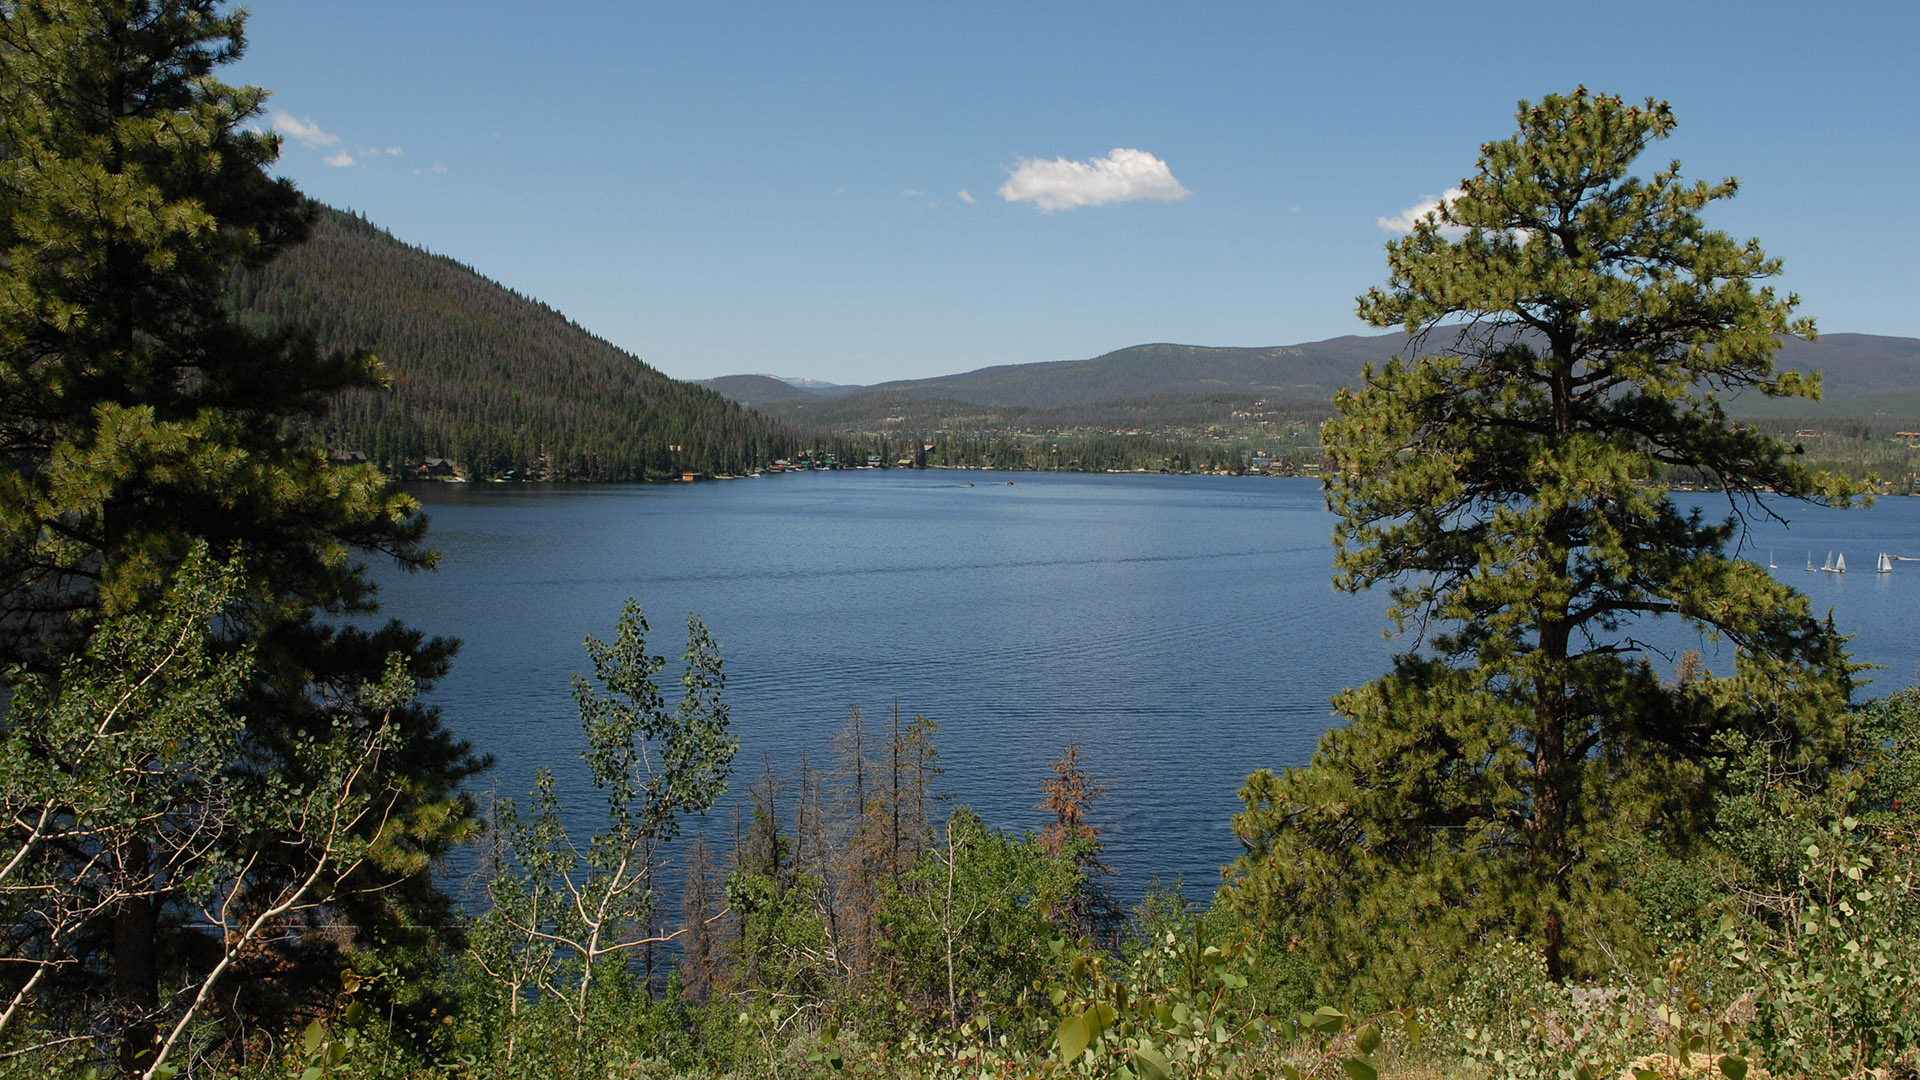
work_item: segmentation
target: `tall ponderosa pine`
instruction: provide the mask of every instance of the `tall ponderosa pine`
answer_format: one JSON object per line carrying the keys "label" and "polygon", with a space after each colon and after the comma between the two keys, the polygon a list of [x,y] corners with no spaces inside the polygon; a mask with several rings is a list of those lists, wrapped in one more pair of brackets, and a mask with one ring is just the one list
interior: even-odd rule
{"label": "tall ponderosa pine", "polygon": [[[1765,496],[1846,502],[1854,493],[1844,481],[1806,469],[1794,448],[1727,419],[1716,392],[1815,396],[1818,382],[1772,368],[1781,335],[1812,336],[1812,322],[1792,317],[1798,299],[1762,286],[1780,263],[1704,225],[1700,213],[1737,184],[1682,183],[1676,163],[1644,180],[1627,171],[1643,149],[1675,124],[1664,102],[1633,106],[1582,90],[1519,107],[1517,135],[1483,147],[1475,177],[1388,250],[1389,282],[1358,300],[1363,319],[1414,334],[1414,348],[1340,397],[1323,434],[1334,464],[1325,494],[1336,515],[1337,585],[1352,592],[1391,582],[1394,624],[1428,649],[1398,657],[1393,673],[1335,699],[1348,725],[1328,733],[1308,768],[1251,777],[1236,828],[1247,847],[1227,894],[1248,916],[1272,921],[1296,910],[1340,911],[1338,931],[1314,935],[1332,978],[1376,977],[1383,993],[1400,993],[1452,962],[1451,950],[1490,930],[1532,938],[1557,974],[1592,968],[1631,935],[1616,859],[1630,841],[1683,842],[1723,731],[1776,728],[1818,744],[1820,719],[1838,717],[1850,694],[1849,669],[1832,629],[1810,616],[1805,598],[1727,551],[1743,516],[1770,513]],[[1668,614],[1737,646],[1734,674],[1663,684],[1634,635],[1645,620]],[[1670,499],[1661,477],[1687,469],[1726,491],[1727,514],[1713,518]]]}
{"label": "tall ponderosa pine", "polygon": [[[237,601],[218,625],[230,644],[253,647],[254,676],[233,707],[248,723],[230,767],[236,779],[304,787],[295,746],[325,738],[343,722],[377,723],[363,696],[395,650],[408,657],[415,677],[436,676],[451,649],[396,624],[372,632],[335,628],[318,616],[372,611],[372,590],[353,552],[380,552],[411,568],[429,565],[416,506],[367,469],[331,469],[321,454],[284,438],[288,418],[316,414],[339,389],[378,385],[380,368],[367,354],[321,355],[301,333],[258,334],[234,324],[221,291],[234,266],[264,261],[308,232],[310,210],[293,186],[265,175],[279,142],[255,125],[265,92],[221,83],[211,73],[240,55],[244,17],[209,0],[15,0],[0,5],[0,445],[0,661],[54,674],[104,620],[156,604],[196,544],[245,567]],[[392,717],[396,741],[381,760],[403,791],[359,880],[342,889],[329,921],[410,940],[399,928],[444,922],[425,863],[471,827],[471,809],[454,788],[481,763],[443,731],[432,712],[409,706]],[[160,863],[159,848],[134,839],[115,853],[126,893],[97,952],[133,1049],[160,1010],[159,972],[180,950],[162,940],[182,868]],[[249,870],[269,889],[298,837],[226,836],[258,853]],[[283,977],[257,986],[247,1002],[264,1007],[291,990],[285,956],[254,958]],[[281,935],[286,949],[331,952],[355,940],[334,932]],[[99,989],[70,972],[67,983],[85,1000]],[[171,766],[157,757],[145,766],[156,777]]]}

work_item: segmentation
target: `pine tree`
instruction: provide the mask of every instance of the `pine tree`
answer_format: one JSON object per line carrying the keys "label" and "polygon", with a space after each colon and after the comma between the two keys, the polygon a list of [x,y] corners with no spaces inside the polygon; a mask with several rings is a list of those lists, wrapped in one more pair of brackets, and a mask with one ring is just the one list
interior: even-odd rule
{"label": "pine tree", "polygon": [[[1475,177],[1388,250],[1389,281],[1359,299],[1361,317],[1414,335],[1408,352],[1339,397],[1324,435],[1334,467],[1326,485],[1343,590],[1392,585],[1391,618],[1427,649],[1398,657],[1393,673],[1335,699],[1346,725],[1327,734],[1309,768],[1252,777],[1236,827],[1248,849],[1228,893],[1247,915],[1269,921],[1299,908],[1336,912],[1342,929],[1320,938],[1331,972],[1377,973],[1387,986],[1413,985],[1454,961],[1449,951],[1492,931],[1531,938],[1556,976],[1602,964],[1601,951],[1622,944],[1631,913],[1617,900],[1619,844],[1644,829],[1679,844],[1692,834],[1722,735],[1734,729],[1780,727],[1815,747],[1850,695],[1849,669],[1832,628],[1810,616],[1805,598],[1726,550],[1745,516],[1776,513],[1768,498],[1850,500],[1848,483],[1804,467],[1795,448],[1727,419],[1716,393],[1815,396],[1818,381],[1772,368],[1781,335],[1812,336],[1813,325],[1763,282],[1781,268],[1757,246],[1706,228],[1701,212],[1737,185],[1682,182],[1677,162],[1643,180],[1628,173],[1637,156],[1675,124],[1666,103],[1632,106],[1582,89],[1519,107],[1517,135],[1483,147]],[[1635,628],[1666,615],[1734,644],[1739,659],[1732,675],[1665,687],[1640,654]],[[1667,467],[1691,469],[1727,493],[1724,519],[1675,503],[1657,479]]]}
{"label": "pine tree", "polygon": [[[380,385],[379,365],[366,353],[320,354],[301,330],[254,331],[232,320],[222,290],[233,267],[261,263],[307,235],[311,210],[290,183],[267,176],[279,142],[255,125],[265,92],[221,83],[213,72],[241,55],[244,15],[209,0],[24,0],[0,6],[0,429],[7,465],[0,477],[0,661],[49,677],[106,621],[160,604],[188,553],[202,547],[242,568],[237,597],[218,624],[225,648],[252,649],[252,678],[231,707],[248,721],[228,767],[253,792],[312,789],[299,746],[325,741],[341,725],[390,723],[395,738],[380,764],[402,795],[391,807],[373,856],[327,888],[337,901],[326,920],[418,946],[447,909],[425,872],[432,857],[472,829],[472,808],[455,788],[482,764],[424,708],[374,709],[367,692],[397,652],[420,680],[439,675],[453,647],[394,624],[374,631],[341,629],[321,616],[373,611],[373,591],[354,552],[382,553],[413,569],[431,565],[416,505],[367,468],[339,469],[284,434],[291,419],[316,416],[339,390]],[[165,909],[185,901],[193,876],[159,861],[164,846],[136,836],[115,851],[124,896],[111,917],[109,993],[122,1027],[122,1067],[138,1065],[167,1004],[159,999]],[[288,930],[278,956],[257,959],[282,974],[247,996],[253,1008],[299,999],[305,960],[337,973],[341,938]],[[257,857],[232,861],[267,891],[296,871],[276,854],[297,849],[298,835],[225,836]],[[177,764],[156,756],[145,767],[154,776]]]}

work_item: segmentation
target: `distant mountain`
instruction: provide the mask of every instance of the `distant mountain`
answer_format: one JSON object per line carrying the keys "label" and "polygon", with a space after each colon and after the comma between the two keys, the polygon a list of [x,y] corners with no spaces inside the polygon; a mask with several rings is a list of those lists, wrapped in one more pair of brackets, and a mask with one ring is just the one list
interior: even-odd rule
{"label": "distant mountain", "polygon": [[920,380],[893,382],[866,388],[918,397],[952,398],[989,405],[1044,409],[1165,395],[1197,396],[1226,394],[1328,399],[1340,385],[1350,385],[1364,362],[1382,362],[1405,343],[1403,334],[1380,337],[1344,337],[1302,345],[1261,348],[1212,347],[1158,343],[1129,347],[1087,360],[990,367],[963,374]]}
{"label": "distant mountain", "polygon": [[[1357,384],[1365,364],[1381,365],[1407,347],[1408,336],[1394,333],[1261,348],[1212,347],[1158,343],[1121,349],[1091,359],[994,366],[960,374],[855,387],[836,387],[830,394],[744,381],[753,377],[732,376],[707,383],[728,396],[781,417],[839,429],[880,430],[897,427],[980,428],[1079,424],[1149,428],[1213,423],[1256,405],[1287,416],[1326,413],[1338,388]],[[1840,415],[1884,410],[1891,395],[1920,393],[1920,339],[1837,333],[1811,343],[1789,338],[1777,358],[1778,367],[1823,371],[1824,402],[1772,401],[1753,395],[1734,403],[1734,411],[1766,415]]]}
{"label": "distant mountain", "polygon": [[758,374],[726,376],[702,381],[700,385],[706,386],[729,399],[754,408],[785,402],[816,400],[817,392],[776,377]]}
{"label": "distant mountain", "polygon": [[314,432],[332,451],[360,451],[395,473],[431,458],[451,459],[467,475],[478,477],[626,480],[693,472],[736,472],[793,452],[797,442],[788,425],[760,416],[710,389],[673,380],[535,300],[520,296],[455,261],[404,243],[359,217],[322,207],[312,238],[261,269],[237,273],[229,297],[243,318],[277,326],[307,327],[325,348],[367,348],[393,373],[393,387],[386,393],[357,392],[343,397]]}
{"label": "distant mountain", "polygon": [[1823,387],[1823,404],[1828,410],[1873,411],[1874,399],[1897,394],[1920,393],[1920,339],[1849,333],[1834,333],[1821,335],[1814,343],[1788,338],[1776,358],[1776,367],[1821,371]]}

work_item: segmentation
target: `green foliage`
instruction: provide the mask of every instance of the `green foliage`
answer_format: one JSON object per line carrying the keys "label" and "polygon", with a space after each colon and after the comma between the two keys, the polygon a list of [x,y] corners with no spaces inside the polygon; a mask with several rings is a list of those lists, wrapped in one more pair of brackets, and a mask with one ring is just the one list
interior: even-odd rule
{"label": "green foliage", "polygon": [[1850,1076],[1920,1054],[1920,835],[1912,808],[1920,804],[1920,691],[1909,690],[1870,705],[1850,717],[1847,751],[1839,767],[1808,769],[1783,762],[1777,748],[1758,744],[1742,756],[1715,835],[1739,904],[1724,912],[1710,940],[1732,977],[1752,986],[1755,1009],[1754,1033],[1774,1071],[1810,1076]]}
{"label": "green foliage", "polygon": [[[1553,978],[1541,947],[1486,931],[1463,945],[1449,989],[1418,1008],[1366,1005],[1363,992],[1313,997],[1312,945],[1252,933],[1225,907],[1200,913],[1174,890],[1155,888],[1136,915],[1133,938],[1118,955],[1062,933],[1056,917],[1079,876],[1069,854],[1049,855],[1042,840],[996,832],[962,809],[894,881],[884,876],[872,968],[846,963],[832,893],[847,865],[805,858],[806,814],[784,834],[772,775],[755,789],[756,828],[725,894],[739,934],[718,946],[724,968],[698,1004],[680,996],[677,982],[659,997],[631,965],[605,965],[583,1009],[550,991],[506,996],[480,966],[460,972],[466,1007],[408,1039],[347,991],[323,1023],[296,1034],[283,1076],[318,1067],[318,1076],[644,1076],[1087,1077],[1107,1078],[1483,1076],[1517,1078],[1852,1076],[1913,1061],[1915,906],[1911,801],[1919,792],[1920,692],[1906,693],[1848,716],[1845,741],[1830,757],[1810,763],[1785,747],[1728,733],[1713,825],[1682,859],[1644,856],[1661,880],[1664,955],[1604,968],[1589,985]],[[1441,944],[1374,928],[1396,947],[1441,952]],[[1621,891],[1578,901],[1620,905]],[[1712,888],[1683,887],[1688,871]]]}
{"label": "green foliage", "polygon": [[[705,812],[724,791],[737,741],[728,734],[729,712],[722,699],[724,676],[716,644],[698,617],[689,617],[680,696],[672,711],[666,709],[655,677],[664,666],[664,657],[646,654],[647,624],[638,604],[630,600],[619,618],[613,643],[587,636],[586,648],[594,669],[593,682],[576,675],[572,688],[589,747],[584,756],[595,786],[607,793],[610,830],[596,838],[596,850],[629,851],[637,841],[666,842],[678,837],[683,814]],[[605,696],[594,690],[594,681],[609,691]]]}
{"label": "green foliage", "polygon": [[[126,807],[148,798],[153,811],[67,849],[76,882],[98,885],[83,957],[35,990],[41,1022],[118,1040],[123,1070],[155,1068],[158,1042],[193,994],[161,996],[160,985],[199,987],[213,965],[239,966],[254,992],[207,1004],[235,1027],[296,1011],[344,963],[407,964],[452,920],[426,868],[472,830],[471,807],[454,789],[483,764],[443,731],[435,714],[382,688],[437,676],[452,648],[399,627],[343,632],[318,616],[374,610],[356,551],[379,551],[412,568],[430,565],[414,506],[369,470],[338,470],[281,437],[288,418],[314,414],[335,391],[379,383],[380,369],[363,353],[320,354],[299,332],[249,332],[230,320],[221,289],[233,267],[264,262],[306,235],[309,218],[296,190],[264,172],[279,144],[256,124],[265,92],[214,77],[243,50],[243,17],[209,0],[29,0],[0,10],[0,427],[9,451],[0,486],[0,661],[35,702],[79,701],[93,690],[55,683],[89,676],[73,659],[111,654],[134,619],[166,619],[193,590],[193,553],[208,550],[227,567],[229,599],[206,619],[205,654],[246,659],[245,680],[222,686],[221,742],[163,741],[128,762]],[[361,747],[353,784],[378,793],[379,813],[320,813],[315,793],[340,790],[339,749]],[[60,709],[8,710],[12,736],[55,747]],[[290,897],[271,930],[232,937]],[[16,926],[8,941],[48,941],[47,935]],[[386,682],[393,653],[408,669]],[[222,953],[235,939],[249,942],[245,955]],[[181,805],[204,807],[182,827]]]}
{"label": "green foliage", "polygon": [[905,1002],[925,1015],[938,1011],[957,1023],[977,1014],[1003,1015],[1024,1005],[1053,955],[1050,944],[1060,932],[1052,917],[1077,893],[1081,878],[1071,859],[1050,857],[1035,838],[1019,839],[989,828],[963,806],[948,816],[942,841],[927,851],[901,880],[885,884],[878,918],[886,932],[885,952],[894,967],[893,988]]}
{"label": "green foliage", "polygon": [[[180,973],[171,999],[147,1014],[158,1039],[134,1060],[142,1074],[166,1075],[169,1055],[216,1032],[215,995],[247,975],[271,937],[328,905],[361,868],[392,863],[407,826],[393,812],[405,796],[380,766],[396,743],[388,721],[415,689],[397,654],[384,680],[366,691],[366,705],[380,716],[371,726],[345,714],[324,737],[300,733],[290,740],[285,770],[265,774],[232,767],[246,724],[233,707],[252,673],[247,650],[222,653],[212,627],[230,611],[245,577],[237,562],[215,567],[202,550],[191,556],[156,609],[109,617],[58,674],[13,671],[9,721],[0,744],[0,806],[10,824],[0,868],[0,913],[7,921],[8,1001],[0,1015],[0,1034],[21,1049],[87,1039],[88,1011],[63,1012],[61,999],[86,982],[99,921],[137,900],[164,896],[195,924],[194,966]],[[141,852],[139,864],[128,866],[128,850]]]}
{"label": "green foliage", "polygon": [[1783,746],[1730,736],[1729,767],[1713,825],[1689,857],[1649,859],[1643,870],[1672,901],[1662,910],[1669,953],[1659,962],[1604,972],[1604,988],[1569,987],[1550,979],[1538,949],[1500,940],[1474,951],[1455,990],[1434,1012],[1436,1045],[1446,1054],[1460,1054],[1474,1075],[1570,1077],[1768,1074],[1835,1078],[1900,1067],[1920,1057],[1914,1017],[1920,1001],[1920,893],[1914,876],[1916,843],[1910,808],[1919,792],[1920,696],[1908,690],[1850,715],[1842,749],[1825,763],[1798,762]]}
{"label": "green foliage", "polygon": [[[1488,933],[1537,941],[1555,975],[1602,970],[1607,953],[1641,951],[1632,907],[1618,903],[1621,843],[1640,835],[1681,847],[1699,833],[1721,732],[1781,729],[1813,746],[1828,744],[1850,693],[1850,671],[1831,628],[1811,616],[1804,598],[1723,550],[1738,524],[1679,509],[1655,477],[1663,467],[1689,467],[1728,492],[1737,513],[1767,513],[1761,493],[1847,502],[1854,487],[1801,465],[1790,446],[1727,419],[1714,392],[1744,388],[1770,395],[1810,395],[1818,383],[1771,367],[1781,334],[1810,335],[1813,327],[1762,283],[1779,263],[1704,226],[1700,212],[1736,185],[1682,183],[1675,164],[1642,181],[1628,172],[1641,150],[1674,126],[1665,104],[1631,105],[1583,90],[1520,106],[1516,136],[1487,146],[1461,193],[1388,248],[1389,283],[1360,298],[1362,317],[1414,334],[1407,353],[1341,396],[1324,433],[1335,468],[1326,482],[1342,589],[1392,585],[1391,618],[1429,651],[1400,656],[1391,675],[1335,698],[1347,726],[1327,733],[1310,767],[1250,778],[1236,827],[1248,849],[1225,896],[1254,924],[1274,928],[1329,921],[1317,947],[1324,981],[1387,1003],[1456,979],[1462,950]],[[1664,685],[1631,643],[1636,620],[1667,615],[1738,645],[1738,671],[1725,678]]]}
{"label": "green foliage", "polygon": [[295,190],[263,172],[278,150],[276,138],[253,128],[265,92],[221,84],[210,72],[240,55],[243,19],[208,2],[45,2],[13,4],[2,24],[0,95],[0,244],[0,419],[13,455],[0,493],[5,585],[27,615],[27,633],[56,632],[79,603],[125,608],[158,586],[195,535],[220,548],[240,540],[274,553],[248,562],[268,617],[284,619],[315,602],[363,605],[368,593],[343,545],[380,545],[414,565],[424,562],[409,502],[388,494],[368,472],[330,472],[318,457],[289,448],[278,436],[280,418],[312,412],[335,390],[377,382],[379,369],[364,353],[322,357],[297,335],[242,332],[227,317],[220,290],[229,267],[268,259],[305,236],[308,218]]}
{"label": "green foliage", "polygon": [[834,959],[835,947],[822,913],[826,907],[823,882],[804,874],[785,885],[766,874],[741,869],[728,877],[726,898],[742,929],[730,955],[736,966],[729,988],[736,1001],[750,1004],[803,1003],[825,1007],[835,1000],[838,977],[844,974]]}
{"label": "green foliage", "polygon": [[[571,1045],[573,1057],[563,1070],[543,1075],[581,1075],[598,1070],[600,1045],[587,1037],[598,1022],[649,998],[650,990],[626,963],[638,949],[668,940],[650,932],[661,846],[678,836],[684,815],[704,813],[724,791],[737,741],[729,734],[722,665],[716,646],[697,617],[690,617],[680,698],[670,710],[656,680],[666,659],[646,652],[647,623],[637,603],[627,602],[611,642],[586,637],[594,680],[576,677],[573,691],[588,745],[583,755],[594,784],[607,797],[607,826],[583,847],[566,831],[551,769],[538,770],[530,817],[509,801],[499,807],[502,850],[490,887],[491,908],[479,922],[471,956],[492,983],[489,995],[499,1024],[489,1033],[507,1065],[527,1069],[526,1059],[557,1070],[557,1045]],[[554,1030],[556,1010],[572,1025],[571,1039],[561,1039]]]}
{"label": "green foliage", "polygon": [[[150,893],[163,876],[197,899],[214,893],[235,871],[223,853],[204,850],[208,843],[239,823],[224,811],[238,793],[226,770],[243,725],[231,705],[250,673],[251,659],[245,650],[222,656],[209,646],[210,625],[233,601],[241,574],[237,565],[217,566],[202,552],[187,565],[159,608],[112,618],[57,672],[39,673],[17,667],[8,674],[12,693],[6,725],[0,732],[0,813],[9,824],[0,853],[0,914],[9,930],[5,946],[10,1000],[0,1018],[0,1037],[17,1037],[37,1005],[50,1014],[51,989],[76,977],[86,962],[94,921],[130,894]],[[118,873],[114,855],[134,838],[160,837],[152,873]],[[54,1015],[40,1017],[58,1033]]]}
{"label": "green foliage", "polygon": [[[1635,992],[1611,989],[1575,992],[1549,978],[1545,959],[1536,948],[1510,941],[1496,941],[1474,951],[1454,992],[1430,1015],[1434,1020],[1433,1040],[1444,1055],[1455,1056],[1471,1074],[1498,1078],[1609,1077],[1621,1075],[1628,1062],[1669,1041],[1662,1037],[1666,1030],[1654,1015],[1676,1015],[1660,993],[1650,1002]],[[1678,1038],[1679,1049],[1690,1040]]]}

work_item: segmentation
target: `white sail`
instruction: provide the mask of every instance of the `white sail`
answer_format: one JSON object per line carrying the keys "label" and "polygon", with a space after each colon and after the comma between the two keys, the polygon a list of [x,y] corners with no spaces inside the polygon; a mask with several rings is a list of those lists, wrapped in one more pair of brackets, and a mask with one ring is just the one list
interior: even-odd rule
{"label": "white sail", "polygon": [[1842,554],[1837,557],[1833,568],[1835,573],[1844,573],[1846,569],[1844,554]]}
{"label": "white sail", "polygon": [[1877,566],[1877,571],[1881,573],[1890,573],[1892,568],[1892,560],[1888,554],[1883,552],[1879,556]]}

